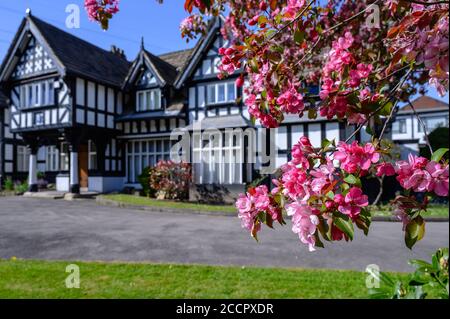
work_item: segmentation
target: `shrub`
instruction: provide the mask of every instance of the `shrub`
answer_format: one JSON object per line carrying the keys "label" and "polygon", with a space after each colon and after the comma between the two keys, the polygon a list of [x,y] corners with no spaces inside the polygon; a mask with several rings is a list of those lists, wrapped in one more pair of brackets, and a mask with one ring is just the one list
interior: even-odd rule
{"label": "shrub", "polygon": [[5,180],[4,185],[4,190],[9,191],[13,191],[14,189],[14,184],[11,178],[9,177]]}
{"label": "shrub", "polygon": [[191,179],[191,168],[189,164],[184,162],[178,163],[171,161],[160,161],[154,168],[150,170],[150,174],[149,183],[150,189],[154,190],[155,194],[158,199],[165,199],[180,200],[188,198],[189,186]]}
{"label": "shrub", "polygon": [[142,189],[144,195],[150,197],[154,197],[154,193],[153,189],[150,188],[150,172],[154,169],[150,167],[146,167],[138,177],[138,181],[141,185]]}
{"label": "shrub", "polygon": [[27,181],[25,181],[20,183],[15,184],[14,189],[16,193],[21,194],[22,194],[28,191],[29,186]]}
{"label": "shrub", "polygon": [[[447,127],[438,127],[430,133],[428,137],[433,151],[435,151],[441,148],[449,148],[449,128]],[[425,146],[420,148],[420,155],[425,157],[430,158],[431,155],[429,150],[427,146]],[[446,159],[450,158],[448,153],[443,157]]]}

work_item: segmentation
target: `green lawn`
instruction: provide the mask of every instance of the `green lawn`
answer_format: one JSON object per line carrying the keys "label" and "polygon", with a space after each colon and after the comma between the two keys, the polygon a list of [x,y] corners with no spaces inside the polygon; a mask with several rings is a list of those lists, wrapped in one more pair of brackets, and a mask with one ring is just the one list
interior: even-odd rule
{"label": "green lawn", "polygon": [[[219,212],[228,213],[233,216],[237,214],[236,208],[232,205],[211,205],[191,203],[168,201],[164,201],[131,195],[119,194],[113,194],[111,195],[104,195],[103,198],[131,205],[155,207],[162,207],[180,209],[188,209],[203,212],[207,211],[210,212]],[[422,216],[435,217],[449,217],[449,210],[448,206],[440,205],[431,205],[428,210]],[[380,208],[376,207],[372,208],[372,216],[391,216],[390,206],[387,205]]]}
{"label": "green lawn", "polygon": [[162,200],[158,200],[150,198],[140,196],[120,194],[114,194],[110,195],[103,195],[102,197],[106,199],[113,200],[121,203],[140,206],[160,207],[180,209],[188,209],[198,211],[221,212],[233,214],[237,214],[236,208],[232,205],[212,205],[192,203],[170,201]]}
{"label": "green lawn", "polygon": [[[367,298],[367,291],[365,287],[366,273],[352,271],[314,270],[270,268],[251,268],[186,265],[74,262],[55,262],[12,260],[0,260],[0,298],[168,298],[334,298]],[[66,265],[76,263],[80,267],[81,289],[69,289],[65,287]],[[395,276],[405,278],[406,274],[395,274]]]}

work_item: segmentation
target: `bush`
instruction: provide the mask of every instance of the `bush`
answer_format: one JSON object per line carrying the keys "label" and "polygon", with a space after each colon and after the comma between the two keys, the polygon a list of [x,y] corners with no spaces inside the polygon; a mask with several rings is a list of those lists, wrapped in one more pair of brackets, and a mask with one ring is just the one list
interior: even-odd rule
{"label": "bush", "polygon": [[15,184],[14,189],[16,193],[21,194],[22,194],[28,191],[29,186],[27,181],[26,181],[19,183]]}
{"label": "bush", "polygon": [[[441,148],[449,148],[449,128],[447,127],[438,127],[429,134],[429,140],[433,151],[435,151]],[[420,149],[420,155],[425,157],[429,159],[431,155],[427,146],[425,146]],[[448,153],[444,155],[445,160],[449,158],[449,154]]]}
{"label": "bush", "polygon": [[176,163],[172,161],[160,161],[150,172],[149,184],[151,191],[152,189],[158,199],[165,199],[180,200],[188,198],[189,190],[189,184],[191,180],[191,168],[189,164],[183,162],[179,163]]}
{"label": "bush", "polygon": [[138,177],[138,181],[141,185],[142,189],[144,195],[150,197],[154,197],[154,193],[152,189],[150,187],[150,173],[152,170],[152,168],[150,167],[146,167]]}
{"label": "bush", "polygon": [[8,177],[5,181],[4,184],[4,189],[7,191],[13,191],[14,189],[14,184],[11,178]]}

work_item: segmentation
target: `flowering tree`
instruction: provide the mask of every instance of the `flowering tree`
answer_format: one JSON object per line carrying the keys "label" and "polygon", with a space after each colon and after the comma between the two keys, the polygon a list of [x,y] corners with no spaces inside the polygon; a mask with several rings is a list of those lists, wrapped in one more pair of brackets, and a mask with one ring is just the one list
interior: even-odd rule
{"label": "flowering tree", "polygon": [[[321,148],[314,148],[305,136],[292,149],[292,160],[281,168],[282,174],[274,183],[276,187],[271,191],[265,186],[258,186],[241,195],[236,204],[243,225],[256,239],[263,223],[272,228],[274,221],[284,224],[283,211],[292,217],[292,230],[310,250],[323,246],[323,241],[353,240],[355,226],[367,234],[371,222],[367,195],[362,191],[361,178],[367,176],[395,176],[405,192],[393,200],[394,214],[403,221],[406,245],[410,248],[423,237],[425,228],[421,213],[425,212],[430,196],[448,196],[449,180],[448,162],[442,159],[448,149],[431,150],[431,159],[410,155],[408,161],[394,161],[389,144],[382,140],[401,100],[408,103],[414,108],[408,98],[419,90],[424,91],[426,84],[434,86],[442,96],[448,91],[449,82],[448,47],[449,1],[377,0],[257,0],[185,0],[185,9],[190,15],[180,25],[182,36],[191,39],[197,34],[205,32],[208,18],[223,15],[225,20],[222,34],[232,45],[222,49],[221,79],[241,69],[245,71],[237,81],[237,86],[243,86],[245,75],[250,83],[244,88],[247,96],[245,103],[252,117],[266,127],[274,128],[284,121],[284,114],[295,114],[313,119],[319,115],[357,126],[354,132],[345,142],[324,141]],[[105,26],[104,20],[112,16],[107,7],[117,8],[118,0],[87,1],[86,4],[90,17]],[[363,144],[353,140],[363,128],[372,138],[371,142]],[[317,96],[310,93],[307,87],[311,84],[320,84],[320,92]],[[424,201],[418,201],[413,194],[418,192],[425,193]]]}

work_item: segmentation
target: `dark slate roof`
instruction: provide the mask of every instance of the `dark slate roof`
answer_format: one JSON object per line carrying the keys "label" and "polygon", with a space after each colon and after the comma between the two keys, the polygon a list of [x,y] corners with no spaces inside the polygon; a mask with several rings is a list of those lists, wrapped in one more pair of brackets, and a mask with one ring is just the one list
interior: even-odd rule
{"label": "dark slate roof", "polygon": [[[423,112],[441,110],[449,110],[449,104],[446,103],[428,96],[422,96],[418,98],[411,102],[413,104],[414,108],[417,112]],[[413,110],[408,104],[399,111],[402,113],[406,113],[413,112]]]}
{"label": "dark slate roof", "polygon": [[171,84],[174,82],[178,74],[177,68],[162,59],[146,50],[145,49],[145,53],[148,59],[152,62],[154,66],[157,70],[156,70],[166,83]]}
{"label": "dark slate roof", "polygon": [[130,64],[127,60],[111,52],[98,47],[90,43],[57,28],[33,16],[29,16],[31,20],[42,34],[50,47],[69,73],[73,73],[77,75],[84,76],[97,81],[116,86],[121,86],[129,70]]}
{"label": "dark slate roof", "polygon": [[2,107],[6,107],[7,105],[7,98],[1,90],[0,93],[0,108]]}
{"label": "dark slate roof", "polygon": [[173,66],[179,71],[183,68],[188,61],[192,54],[194,50],[195,49],[186,49],[184,50],[176,51],[162,54],[158,56],[160,58]]}

